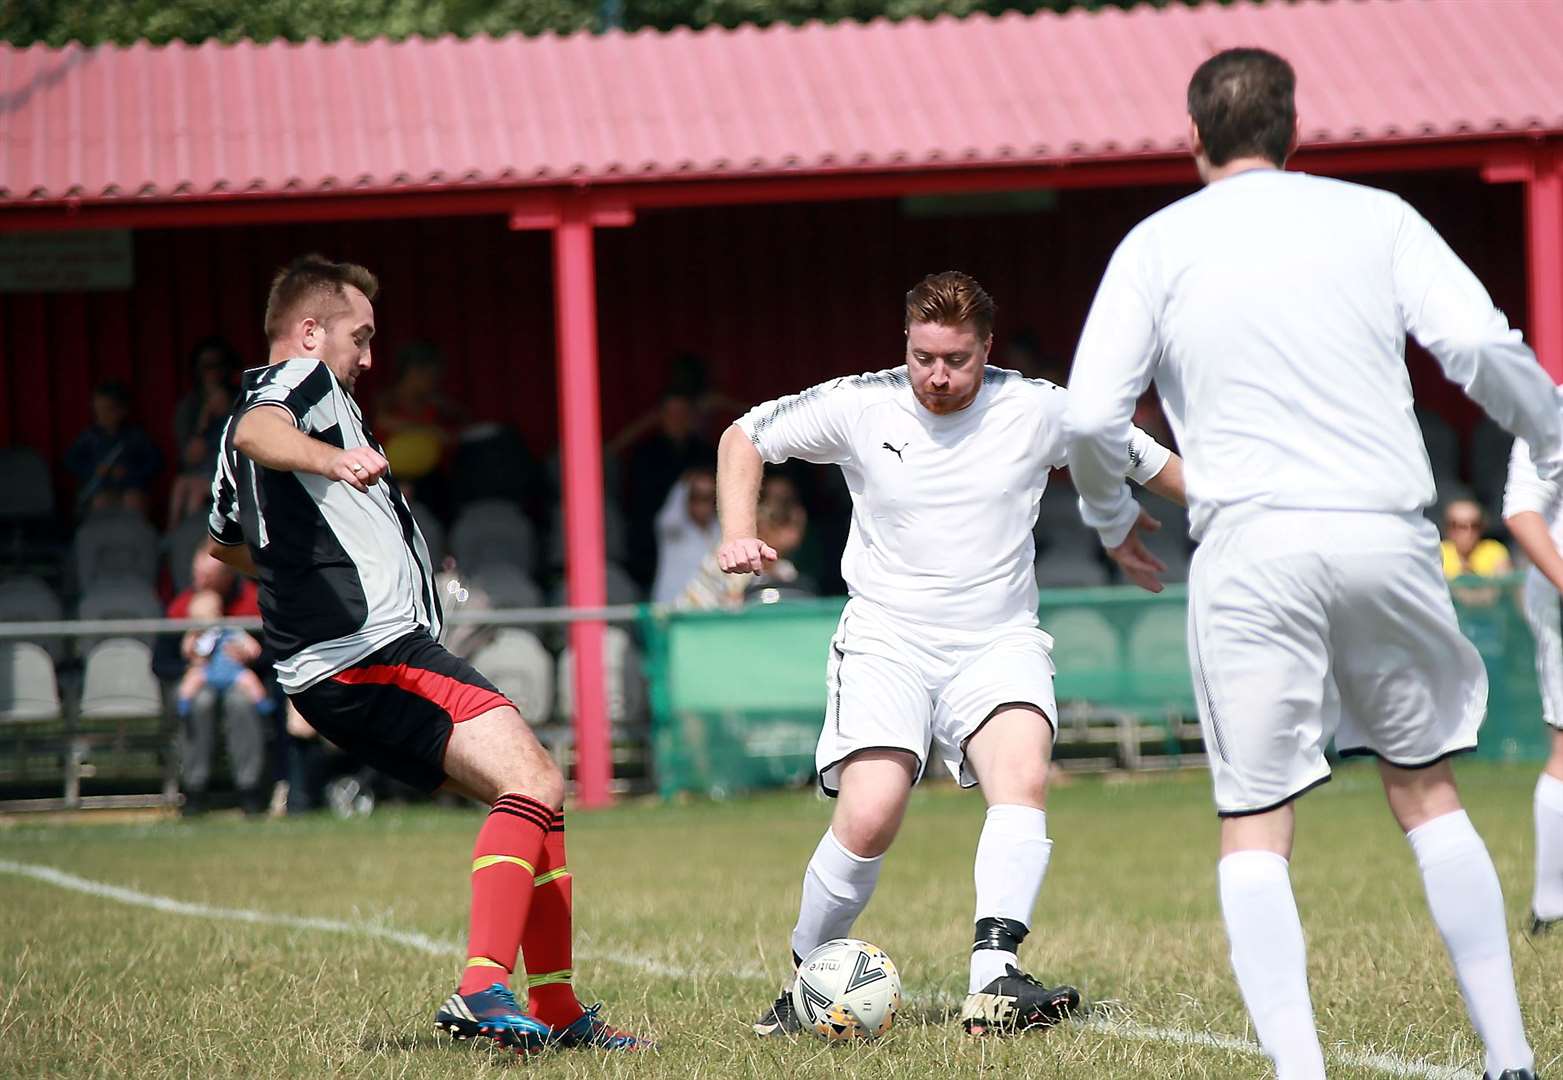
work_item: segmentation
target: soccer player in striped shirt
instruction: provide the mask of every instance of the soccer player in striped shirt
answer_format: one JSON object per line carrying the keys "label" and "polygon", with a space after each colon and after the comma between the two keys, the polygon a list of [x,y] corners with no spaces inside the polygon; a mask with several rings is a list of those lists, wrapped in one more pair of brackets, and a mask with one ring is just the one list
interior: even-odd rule
{"label": "soccer player in striped shirt", "polygon": [[1220,894],[1235,973],[1258,1035],[1283,1080],[1317,1080],[1326,1074],[1307,983],[1303,932],[1289,877],[1296,798],[1331,777],[1325,747],[1377,758],[1390,809],[1408,838],[1494,1080],[1531,1080],[1534,1063],[1518,1007],[1499,879],[1487,850],[1463,808],[1448,757],[1474,748],[1487,703],[1486,673],[1476,649],[1461,635],[1441,568],[1437,531],[1421,512],[1436,496],[1402,353],[1409,332],[1496,421],[1530,441],[1540,474],[1555,481],[1563,470],[1563,427],[1550,380],[1473,275],[1425,220],[1396,195],[1283,169],[1297,138],[1294,72],[1284,59],[1261,49],[1233,49],[1206,60],[1189,84],[1190,142],[1205,188],[1149,217],[1127,235],[1110,262],[1082,333],[1071,377],[1070,454],[1083,514],[1120,565],[1146,573],[1135,502],[1121,480],[1131,412],[1153,377],[1186,460],[1192,535],[1201,541],[1190,572],[1189,645],[1221,826]]}
{"label": "soccer player in striped shirt", "polygon": [[[455,791],[491,807],[473,848],[468,958],[458,988],[435,1014],[435,1027],[458,1038],[483,1037],[521,1052],[562,1045],[629,1050],[647,1045],[581,1006],[572,987],[572,904],[564,841],[564,777],[511,702],[477,671],[438,644],[442,617],[426,544],[353,395],[357,379],[371,369],[377,281],[365,268],[306,255],[276,274],[264,318],[270,353],[268,365],[246,373],[241,394],[226,427],[214,485],[210,548],[214,557],[257,579],[264,634],[275,655],[278,679],[297,711],[322,735],[385,773],[424,791]],[[519,953],[524,955],[525,1010],[511,990]]]}

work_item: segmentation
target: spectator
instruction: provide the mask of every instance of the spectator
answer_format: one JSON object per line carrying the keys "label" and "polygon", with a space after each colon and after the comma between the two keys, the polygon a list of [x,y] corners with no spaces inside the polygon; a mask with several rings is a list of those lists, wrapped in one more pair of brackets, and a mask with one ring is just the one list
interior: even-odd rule
{"label": "spectator", "polygon": [[654,603],[669,603],[678,598],[722,536],[716,513],[716,483],[714,470],[703,467],[689,469],[671,489],[656,521],[657,567],[652,596]]}
{"label": "spectator", "polygon": [[237,391],[236,378],[240,364],[238,354],[224,338],[213,336],[202,339],[191,351],[190,361],[195,384],[176,405],[174,419],[174,444],[180,456],[180,471],[171,488],[168,525],[170,530],[186,517],[200,510],[208,503],[223,430]]}
{"label": "spectator", "polygon": [[1441,545],[1444,576],[1448,580],[1469,576],[1490,577],[1505,575],[1512,570],[1512,563],[1508,550],[1500,541],[1484,537],[1487,521],[1485,510],[1474,500],[1458,499],[1449,503],[1445,512],[1445,538]]}
{"label": "spectator", "polygon": [[92,421],[67,451],[65,464],[78,480],[77,509],[83,514],[90,510],[123,508],[145,514],[151,482],[161,466],[161,455],[144,431],[129,422],[131,396],[122,382],[104,381],[95,388],[91,401]]}
{"label": "spectator", "polygon": [[[257,661],[262,651],[259,641],[245,631],[212,625],[203,630],[189,630],[184,636],[181,653],[188,666],[176,690],[177,711],[181,719],[187,718],[200,691],[208,687],[222,693],[235,686],[247,696],[260,715],[268,716],[275,711],[275,703],[257,674],[247,666]],[[189,617],[215,623],[222,618],[222,599],[215,591],[203,590],[192,595],[188,607]]]}
{"label": "spectator", "polygon": [[629,516],[631,559],[630,572],[643,584],[654,575],[657,563],[655,551],[656,520],[671,490],[681,477],[696,467],[714,471],[716,458],[714,446],[697,431],[698,410],[695,399],[682,391],[670,391],[663,396],[656,418],[656,431],[636,446],[629,457]]}
{"label": "spectator", "polygon": [[[187,710],[181,710],[181,782],[187,814],[199,813],[207,807],[219,714],[223,725],[227,750],[242,808],[249,814],[263,813],[268,801],[267,717],[237,682],[222,691],[209,683],[194,694]],[[209,593],[215,597],[224,616],[259,616],[255,582],[239,578],[229,567],[207,554],[204,548],[195,554],[192,564],[192,586],[175,597],[166,612],[170,618],[196,617],[192,608],[198,594]],[[246,666],[258,666],[259,653]]]}
{"label": "spectator", "polygon": [[415,340],[401,347],[396,356],[397,381],[381,394],[374,424],[394,474],[411,501],[415,486],[428,486],[440,470],[466,419],[464,411],[441,392],[445,361],[438,348],[428,341]]}
{"label": "spectator", "polygon": [[717,562],[716,550],[720,543],[720,533],[683,592],[676,598],[675,606],[684,609],[740,609],[748,597],[771,590],[790,596],[811,596],[817,594],[813,583],[800,573],[790,558],[803,543],[807,528],[807,514],[790,479],[774,474],[764,480],[757,512],[757,538],[777,552],[779,558],[761,575],[736,575],[724,573]]}

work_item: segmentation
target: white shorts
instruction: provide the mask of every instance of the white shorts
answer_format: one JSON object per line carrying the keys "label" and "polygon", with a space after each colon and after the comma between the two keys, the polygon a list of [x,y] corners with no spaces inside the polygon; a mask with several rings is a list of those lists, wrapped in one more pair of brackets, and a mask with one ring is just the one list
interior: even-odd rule
{"label": "white shorts", "polygon": [[1258,813],[1283,805],[1331,776],[1324,752],[1332,737],[1341,756],[1372,755],[1401,767],[1423,767],[1474,747],[1487,704],[1487,678],[1480,656],[1459,630],[1448,587],[1442,577],[1437,530],[1420,515],[1309,511],[1263,511],[1236,523],[1222,523],[1197,549],[1191,569],[1188,634],[1190,659],[1218,810],[1224,817]]}
{"label": "white shorts", "polygon": [[1544,721],[1551,727],[1563,730],[1563,621],[1563,613],[1556,588],[1541,574],[1533,569],[1527,574],[1524,590],[1524,613],[1535,640],[1535,664],[1542,705]]}
{"label": "white shorts", "polygon": [[870,749],[902,749],[916,756],[920,780],[932,752],[938,756],[962,786],[971,787],[978,781],[965,766],[965,744],[999,707],[1015,703],[1039,708],[1057,733],[1050,637],[1035,626],[976,633],[905,624],[856,597],[847,603],[831,645],[827,668],[828,706],[815,757],[820,786],[832,798],[838,793],[840,765],[852,755]]}

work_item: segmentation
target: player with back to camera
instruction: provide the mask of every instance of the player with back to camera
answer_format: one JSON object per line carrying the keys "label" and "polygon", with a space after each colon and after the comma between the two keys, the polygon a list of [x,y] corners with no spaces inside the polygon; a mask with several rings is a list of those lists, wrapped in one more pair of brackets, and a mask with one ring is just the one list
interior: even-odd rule
{"label": "player with back to camera", "polygon": [[1563,470],[1563,426],[1550,381],[1472,274],[1426,221],[1397,195],[1282,169],[1297,140],[1294,72],[1284,59],[1261,49],[1234,49],[1206,60],[1189,83],[1190,142],[1205,188],[1151,216],[1127,234],[1109,264],[1081,337],[1071,379],[1070,432],[1072,472],[1086,517],[1116,560],[1133,574],[1150,574],[1122,474],[1133,406],[1153,377],[1186,460],[1192,534],[1201,541],[1189,573],[1189,649],[1221,828],[1219,890],[1235,974],[1258,1035],[1283,1080],[1311,1080],[1326,1075],[1308,987],[1303,933],[1289,877],[1296,798],[1330,777],[1325,748],[1376,757],[1389,806],[1413,849],[1434,921],[1444,938],[1492,1079],[1529,1080],[1535,1066],[1518,1005],[1499,880],[1486,848],[1461,805],[1448,757],[1474,748],[1486,707],[1487,679],[1477,650],[1462,636],[1441,570],[1438,531],[1420,512],[1436,497],[1403,355],[1407,332],[1499,423],[1529,441],[1539,474],[1554,482]]}
{"label": "player with back to camera", "polygon": [[[851,592],[827,658],[828,706],[816,754],[820,786],[836,800],[832,820],[805,872],[801,909],[791,940],[794,964],[826,940],[845,937],[871,897],[914,786],[934,753],[963,786],[980,785],[989,807],[975,857],[976,924],[962,1024],[972,1034],[1007,1032],[1056,1021],[1080,1003],[1073,987],[1047,987],[1022,972],[1017,958],[1052,851],[1044,807],[1056,716],[1049,637],[1038,628],[1033,529],[1050,468],[1066,465],[1061,422],[1068,392],[1051,383],[987,365],[996,307],[978,283],[962,273],[948,272],[926,277],[905,296],[905,363],[898,368],[842,378],[757,406],[726,430],[719,446],[718,484],[723,541],[717,557],[724,572],[760,573],[778,554],[756,537],[756,504],[764,465],[794,458],[841,466],[851,493],[854,516],[841,570]],[[1137,429],[1128,439],[1133,460],[1120,472],[1171,498],[1181,499],[1181,464],[1176,456]],[[799,1030],[788,987],[754,1025],[760,1036]]]}
{"label": "player with back to camera", "polygon": [[[635,1049],[647,1044],[602,1022],[595,1007],[583,1010],[573,990],[571,888],[564,847],[564,778],[513,705],[483,676],[437,643],[442,617],[426,544],[353,395],[357,380],[372,367],[377,279],[363,267],[304,255],[276,274],[266,305],[269,365],[246,372],[238,402],[225,430],[214,484],[210,550],[216,558],[257,579],[264,634],[275,655],[278,680],[299,712],[321,735],[375,767],[421,791],[455,791],[491,807],[474,847],[468,956],[459,986],[435,1014],[436,1027],[459,1038],[482,1037],[523,1052],[551,1046]],[[524,1012],[508,985],[523,951],[528,1004]]]}

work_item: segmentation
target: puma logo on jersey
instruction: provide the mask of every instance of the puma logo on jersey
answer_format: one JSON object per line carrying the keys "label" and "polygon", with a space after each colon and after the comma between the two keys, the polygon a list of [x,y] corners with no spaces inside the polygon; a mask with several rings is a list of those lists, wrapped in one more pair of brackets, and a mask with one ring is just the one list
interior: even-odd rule
{"label": "puma logo on jersey", "polygon": [[903,451],[910,444],[905,442],[901,448],[896,448],[887,441],[882,443],[882,448],[890,451],[896,455],[898,459],[904,462]]}

